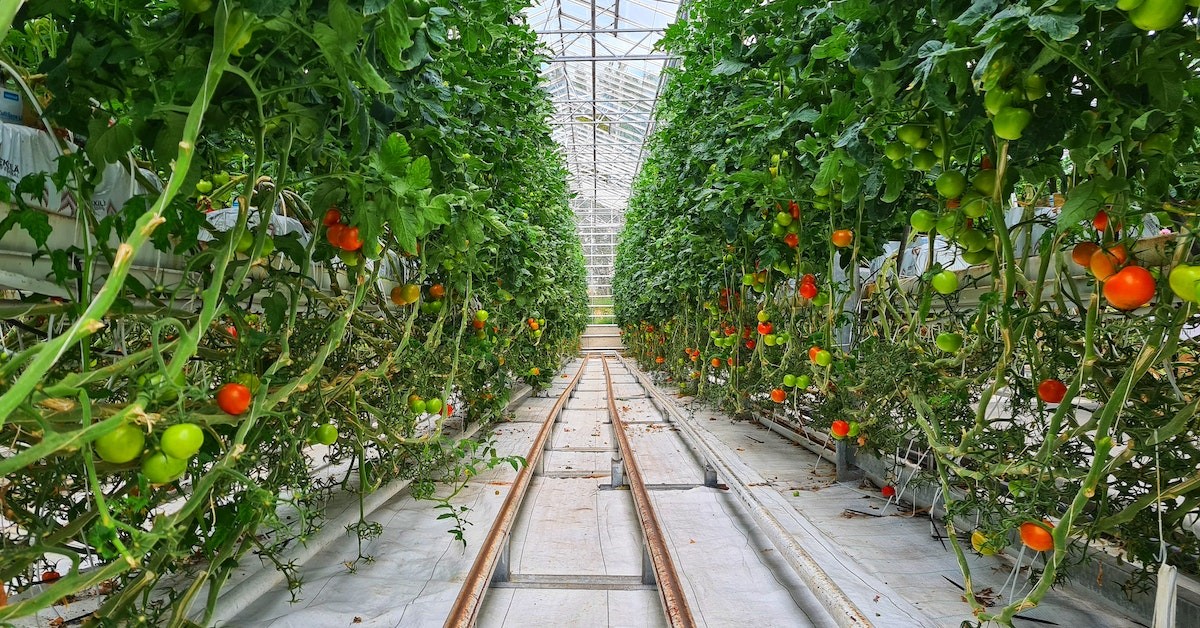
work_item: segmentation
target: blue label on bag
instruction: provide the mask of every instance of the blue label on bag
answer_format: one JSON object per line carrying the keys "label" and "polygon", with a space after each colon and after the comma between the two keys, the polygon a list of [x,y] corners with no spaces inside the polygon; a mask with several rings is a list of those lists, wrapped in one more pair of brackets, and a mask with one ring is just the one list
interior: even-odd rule
{"label": "blue label on bag", "polygon": [[3,94],[4,99],[9,100],[16,101],[20,101],[20,97],[19,93],[6,91]]}

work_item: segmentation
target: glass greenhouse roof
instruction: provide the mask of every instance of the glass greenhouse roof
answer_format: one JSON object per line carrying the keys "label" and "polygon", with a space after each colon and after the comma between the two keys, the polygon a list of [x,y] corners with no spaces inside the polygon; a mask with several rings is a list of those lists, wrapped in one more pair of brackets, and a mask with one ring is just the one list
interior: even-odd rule
{"label": "glass greenhouse roof", "polygon": [[674,21],[681,2],[653,0],[538,0],[526,12],[527,20],[551,55],[542,72],[556,109],[552,122],[553,135],[563,148],[570,174],[569,184],[576,195],[572,202],[588,266],[589,289],[593,297],[609,297],[616,240],[630,196],[631,184],[641,165],[644,142],[653,129],[653,111],[669,56],[654,48],[667,26]]}

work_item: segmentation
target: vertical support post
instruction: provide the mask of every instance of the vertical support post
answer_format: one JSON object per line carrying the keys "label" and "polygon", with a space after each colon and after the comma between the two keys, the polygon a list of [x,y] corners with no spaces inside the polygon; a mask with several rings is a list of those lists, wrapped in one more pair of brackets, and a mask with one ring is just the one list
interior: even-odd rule
{"label": "vertical support post", "polygon": [[623,461],[620,455],[619,451],[616,451],[611,460],[611,487],[616,488],[626,486],[627,482],[625,477]]}
{"label": "vertical support post", "polygon": [[641,562],[642,568],[642,583],[646,585],[656,585],[657,581],[655,575],[654,565],[650,557],[647,544],[644,542],[642,546],[642,558]]}
{"label": "vertical support post", "polygon": [[715,468],[710,463],[706,462],[704,469],[704,486],[710,488],[715,488],[718,486],[717,475]]}
{"label": "vertical support post", "polygon": [[863,471],[857,466],[856,457],[857,446],[844,439],[838,441],[836,447],[836,480],[840,482],[855,481],[862,479],[863,475]]}
{"label": "vertical support post", "polygon": [[511,569],[511,534],[506,533],[498,554],[495,571],[493,573],[491,580],[492,583],[502,583],[510,581]]}

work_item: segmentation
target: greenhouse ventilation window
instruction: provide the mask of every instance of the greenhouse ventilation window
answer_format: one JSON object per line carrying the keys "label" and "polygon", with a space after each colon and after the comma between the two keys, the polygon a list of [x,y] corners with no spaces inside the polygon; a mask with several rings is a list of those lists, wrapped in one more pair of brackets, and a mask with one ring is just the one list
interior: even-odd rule
{"label": "greenhouse ventilation window", "polygon": [[653,112],[670,56],[655,48],[667,26],[675,20],[680,3],[654,0],[542,0],[526,11],[528,21],[548,50],[549,59],[543,67],[544,81],[556,109],[551,121],[554,139],[563,147],[573,197],[572,203],[586,259],[592,323],[612,323],[611,286],[616,245],[633,182],[644,157],[643,146],[654,127]]}

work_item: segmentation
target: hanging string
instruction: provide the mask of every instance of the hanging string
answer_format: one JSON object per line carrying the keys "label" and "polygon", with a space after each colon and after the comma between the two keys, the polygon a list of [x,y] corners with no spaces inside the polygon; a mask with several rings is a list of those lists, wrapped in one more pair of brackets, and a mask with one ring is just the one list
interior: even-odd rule
{"label": "hanging string", "polygon": [[1159,567],[1157,575],[1157,585],[1153,623],[1153,628],[1174,628],[1176,624],[1176,590],[1177,568],[1167,564],[1167,545],[1164,532],[1161,469],[1159,457],[1159,445],[1155,444],[1156,503],[1159,544]]}

